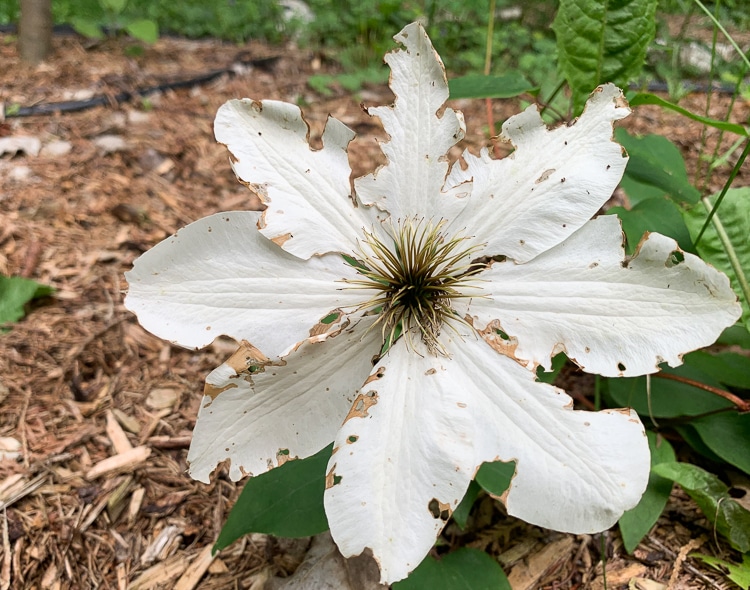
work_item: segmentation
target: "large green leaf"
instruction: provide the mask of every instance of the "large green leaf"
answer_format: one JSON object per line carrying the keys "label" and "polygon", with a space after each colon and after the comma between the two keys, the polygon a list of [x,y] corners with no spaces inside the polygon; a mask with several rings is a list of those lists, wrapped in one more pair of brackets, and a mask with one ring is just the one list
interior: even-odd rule
{"label": "large green leaf", "polygon": [[692,464],[672,462],[656,465],[653,469],[655,473],[678,483],[693,499],[710,521],[715,524],[717,530],[728,539],[733,547],[742,552],[750,551],[750,512],[737,503],[728,493],[729,488],[714,475]]}
{"label": "large green leaf", "polygon": [[644,62],[647,49],[655,34],[655,12],[658,0],[561,0],[553,28],[556,33],[560,68],[572,91],[575,110],[580,112],[588,95],[601,83],[608,82],[624,85],[639,75]]}
{"label": "large green leaf", "polygon": [[450,99],[473,98],[511,98],[536,89],[521,73],[515,71],[502,75],[489,75],[471,74],[449,80]]}
{"label": "large green leaf", "polygon": [[[729,189],[696,248],[702,258],[728,275],[735,291],[740,299],[743,309],[742,322],[750,330],[750,238],[750,186],[736,189]],[[684,219],[694,241],[709,214],[704,199],[684,213]],[[716,195],[707,199],[712,207],[716,201]]]}
{"label": "large green leaf", "polygon": [[708,416],[698,419],[691,424],[705,445],[714,453],[722,459],[750,475],[750,414],[741,414],[734,412],[723,412],[718,414]]}
{"label": "large green leaf", "polygon": [[627,254],[632,254],[646,231],[657,232],[675,239],[683,250],[693,252],[692,242],[679,209],[671,200],[661,197],[643,200],[629,210],[622,207],[614,207],[608,210],[606,214],[616,214],[621,220],[623,230],[627,238]]}
{"label": "large green leaf", "polygon": [[407,579],[397,582],[392,585],[393,590],[511,590],[511,586],[500,565],[491,557],[485,553],[476,549],[468,548],[461,548],[438,560],[429,556],[411,573]]}
{"label": "large green leaf", "polygon": [[[656,522],[664,509],[670,495],[672,487],[671,481],[656,474],[652,471],[649,477],[648,486],[638,505],[623,514],[619,521],[619,525],[626,550],[631,553]],[[658,438],[656,434],[651,431],[647,432],[651,457],[651,466],[662,463],[675,461],[676,457],[673,449],[666,439]]]}
{"label": "large green leaf", "polygon": [[664,136],[654,134],[641,137],[632,136],[623,128],[617,128],[615,132],[615,138],[628,151],[629,159],[621,184],[633,206],[648,198],[667,195],[677,203],[696,203],[700,197],[700,193],[689,181],[684,160],[678,148]]}
{"label": "large green leaf", "polygon": [[[723,398],[698,387],[682,382],[653,375],[651,379],[650,401],[648,393],[646,377],[630,378],[613,378],[606,381],[608,394],[616,406],[633,408],[642,416],[652,415],[658,418],[669,418],[695,416],[725,408],[731,407],[731,403]],[[720,382],[705,372],[690,366],[687,355],[685,364],[676,368],[665,368],[662,372],[682,377],[700,383],[719,388],[722,386]]]}
{"label": "large green leaf", "polygon": [[690,119],[711,127],[734,133],[741,136],[748,136],[748,130],[741,125],[714,119],[695,114],[680,106],[670,102],[658,96],[648,93],[639,93],[629,98],[630,106],[651,105],[657,105],[680,114]]}
{"label": "large green leaf", "polygon": [[332,449],[330,445],[310,458],[288,461],[283,465],[264,474],[248,479],[235,505],[232,509],[214,547],[214,551],[219,551],[245,534],[256,532],[271,534],[283,537],[303,537],[318,534],[328,529],[323,502],[326,468]]}
{"label": "large green leaf", "polygon": [[53,293],[54,289],[48,286],[42,285],[32,280],[20,277],[7,277],[0,275],[0,327],[7,323],[14,322],[24,317],[25,313],[24,306],[33,299],[46,296]]}

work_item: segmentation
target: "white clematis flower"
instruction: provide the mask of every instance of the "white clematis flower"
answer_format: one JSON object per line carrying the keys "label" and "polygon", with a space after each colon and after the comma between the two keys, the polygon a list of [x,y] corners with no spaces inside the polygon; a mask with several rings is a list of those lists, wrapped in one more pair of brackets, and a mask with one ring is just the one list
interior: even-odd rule
{"label": "white clematis flower", "polygon": [[563,532],[588,533],[606,529],[639,500],[648,480],[649,454],[643,427],[634,411],[577,412],[565,392],[535,380],[534,369],[562,350],[586,371],[608,376],[653,374],[662,362],[678,366],[683,353],[709,344],[741,314],[727,278],[662,235],[648,234],[630,260],[624,254],[620,224],[613,215],[590,220],[616,188],[628,158],[612,139],[612,124],[630,113],[620,90],[609,84],[596,89],[576,124],[548,130],[534,106],[505,122],[502,134],[517,150],[502,161],[467,153],[449,169],[445,153],[464,136],[463,117],[444,105],[449,93],[443,66],[421,25],[411,24],[395,38],[405,47],[387,56],[396,105],[369,110],[381,120],[390,139],[382,145],[388,164],[351,184],[346,149],[355,134],[334,118],[327,121],[321,150],[310,150],[307,126],[297,106],[273,101],[233,100],[220,108],[215,124],[216,139],[228,147],[237,176],[262,197],[266,211],[220,213],[191,224],[141,257],[128,275],[130,287],[126,303],[147,329],[182,346],[200,348],[222,333],[244,342],[237,354],[209,375],[189,457],[191,476],[206,482],[218,462],[231,459],[231,478],[260,474],[288,459],[309,457],[334,440],[324,502],[333,537],[346,557],[371,549],[386,583],[402,579],[424,559],[482,462],[516,461],[516,473],[503,499],[511,516]]}

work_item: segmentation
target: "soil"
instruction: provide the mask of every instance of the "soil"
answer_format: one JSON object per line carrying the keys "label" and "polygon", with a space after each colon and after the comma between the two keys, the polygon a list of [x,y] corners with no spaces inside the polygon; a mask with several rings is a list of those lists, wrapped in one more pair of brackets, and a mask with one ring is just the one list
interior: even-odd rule
{"label": "soil", "polygon": [[[6,109],[103,94],[109,96],[258,59],[208,83],[72,113],[0,120],[0,136],[39,138],[43,151],[0,155],[0,274],[24,276],[55,287],[55,295],[30,305],[28,317],[0,336],[0,435],[20,441],[20,459],[0,461],[1,540],[0,589],[181,588],[259,588],[271,576],[291,576],[303,556],[310,539],[292,542],[260,535],[245,538],[219,553],[213,561],[206,557],[240,489],[220,468],[209,486],[193,481],[186,475],[186,456],[206,374],[232,353],[233,343],[222,339],[200,353],[177,348],[146,333],[123,306],[124,276],[136,257],[189,222],[216,211],[256,208],[259,204],[234,177],[225,148],[213,141],[212,120],[219,105],[233,97],[273,98],[301,104],[312,129],[311,143],[319,146],[321,129],[330,113],[359,134],[350,151],[355,176],[384,161],[376,141],[384,132],[359,106],[389,103],[394,98],[386,86],[367,85],[355,95],[339,88],[329,97],[317,95],[305,83],[310,74],[332,71],[333,66],[306,49],[164,38],[130,57],[132,42],[118,38],[91,44],[73,36],[55,38],[53,57],[34,69],[19,62],[13,37],[0,36],[0,101]],[[687,555],[698,548],[705,553],[731,555],[690,500],[677,488],[660,520],[632,557],[625,552],[617,529],[596,536],[553,534],[507,517],[498,503],[486,498],[476,505],[469,534],[449,525],[440,552],[464,544],[491,552],[510,574],[515,588],[603,588],[602,547],[606,553],[608,588],[729,588],[725,578]],[[719,134],[654,107],[641,107],[623,123],[634,132],[666,134],[683,150],[691,172],[696,170],[702,140],[713,150]],[[489,144],[484,101],[458,101],[469,126],[464,144],[474,150]],[[592,381],[571,369],[564,384],[582,406],[591,404]],[[494,120],[501,121],[519,110],[519,101],[493,101]],[[710,115],[721,119],[730,107],[727,97],[711,97]],[[706,95],[690,95],[682,105],[696,112],[705,111]],[[710,179],[705,192],[719,190],[733,159]],[[750,104],[737,102],[732,108],[732,121],[747,122]],[[745,169],[735,184],[749,184]]]}

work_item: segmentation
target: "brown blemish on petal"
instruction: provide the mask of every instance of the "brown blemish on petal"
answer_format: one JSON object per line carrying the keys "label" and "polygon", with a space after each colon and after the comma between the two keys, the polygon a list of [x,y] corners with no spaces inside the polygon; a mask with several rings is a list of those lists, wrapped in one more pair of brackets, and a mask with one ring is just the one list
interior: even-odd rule
{"label": "brown blemish on petal", "polygon": [[299,457],[291,457],[289,449],[279,449],[276,455],[277,466],[281,466],[287,462],[297,459]]}
{"label": "brown blemish on petal", "polygon": [[377,392],[371,391],[365,394],[359,394],[355,400],[351,408],[344,421],[346,422],[355,417],[364,418],[368,416],[368,410],[377,403],[378,399]]}
{"label": "brown blemish on petal", "polygon": [[341,482],[342,477],[335,474],[336,464],[334,464],[326,475],[325,482],[325,489],[329,489]]}
{"label": "brown blemish on petal", "polygon": [[538,184],[548,179],[552,173],[553,174],[556,170],[557,169],[555,169],[546,169],[535,182],[535,184]]}
{"label": "brown blemish on petal", "polygon": [[271,238],[271,241],[281,247],[290,239],[293,237],[291,233],[287,233],[282,235]]}
{"label": "brown blemish on petal", "polygon": [[[231,355],[225,363],[235,372],[237,378],[244,376],[247,380],[250,376],[250,368],[255,366],[259,370],[270,364],[270,361],[262,352],[245,340],[242,340],[237,351]],[[212,401],[219,395],[226,390],[238,387],[236,383],[229,383],[220,386],[212,384],[207,381],[204,386],[204,395],[210,397]]]}
{"label": "brown blemish on petal", "polygon": [[241,340],[238,350],[232,354],[225,364],[231,367],[238,375],[248,371],[253,366],[264,366],[270,364],[270,360],[258,349],[251,344],[246,340]]}
{"label": "brown blemish on petal", "polygon": [[364,384],[365,386],[370,383],[374,381],[376,381],[380,379],[384,376],[385,371],[385,367],[379,367],[377,371],[373,374],[368,377]]}
{"label": "brown blemish on petal", "polygon": [[426,376],[433,375],[436,373],[436,369],[434,368],[429,368],[425,373]]}
{"label": "brown blemish on petal", "polygon": [[[238,387],[236,383],[230,383],[222,387],[218,387],[214,386],[207,382],[204,385],[204,396],[209,396],[213,402],[221,393],[230,389]],[[211,403],[204,405],[204,407],[208,407]]]}
{"label": "brown blemish on petal", "polygon": [[[323,316],[309,331],[309,336],[312,337],[327,333],[333,327],[340,323],[345,316],[341,309],[334,309]],[[324,320],[327,320],[333,316],[337,316],[326,323]]]}
{"label": "brown blemish on petal", "polygon": [[503,339],[497,332],[497,330],[503,331],[499,320],[492,320],[484,330],[479,332],[488,344],[499,353],[520,362],[518,358],[514,355],[518,345],[518,341],[516,337],[511,337],[507,340]]}

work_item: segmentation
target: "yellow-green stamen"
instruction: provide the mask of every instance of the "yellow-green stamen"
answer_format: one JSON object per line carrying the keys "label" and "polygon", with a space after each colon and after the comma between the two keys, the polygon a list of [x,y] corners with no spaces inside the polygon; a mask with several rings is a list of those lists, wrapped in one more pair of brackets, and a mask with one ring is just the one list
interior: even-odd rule
{"label": "yellow-green stamen", "polygon": [[380,324],[385,345],[391,345],[400,334],[418,334],[432,354],[446,354],[438,338],[442,326],[453,321],[465,321],[453,311],[452,300],[461,297],[476,296],[476,291],[468,293],[458,287],[466,286],[467,279],[486,269],[486,263],[471,259],[483,246],[479,245],[464,247],[466,238],[459,236],[448,238],[439,232],[444,222],[436,224],[410,219],[389,228],[390,243],[386,243],[372,233],[367,232],[356,256],[344,256],[346,262],[356,269],[362,278],[347,280],[350,286],[375,290],[378,294],[358,307],[379,313],[375,325]]}

